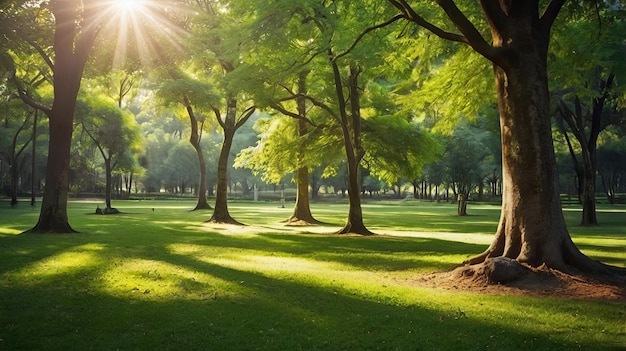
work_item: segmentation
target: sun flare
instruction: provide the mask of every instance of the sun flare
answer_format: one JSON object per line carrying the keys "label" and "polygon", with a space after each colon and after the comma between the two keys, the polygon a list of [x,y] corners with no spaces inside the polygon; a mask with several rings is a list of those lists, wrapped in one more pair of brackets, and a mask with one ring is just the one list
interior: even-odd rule
{"label": "sun flare", "polygon": [[116,37],[113,61],[113,67],[122,67],[130,55],[138,58],[141,62],[148,64],[155,55],[155,45],[161,46],[165,43],[176,47],[180,41],[179,33],[184,33],[168,17],[178,12],[181,8],[173,8],[171,2],[156,0],[106,0],[100,3],[107,9],[101,13],[107,35]]}
{"label": "sun flare", "polygon": [[111,4],[115,9],[125,15],[137,15],[142,13],[147,10],[147,0],[113,0]]}

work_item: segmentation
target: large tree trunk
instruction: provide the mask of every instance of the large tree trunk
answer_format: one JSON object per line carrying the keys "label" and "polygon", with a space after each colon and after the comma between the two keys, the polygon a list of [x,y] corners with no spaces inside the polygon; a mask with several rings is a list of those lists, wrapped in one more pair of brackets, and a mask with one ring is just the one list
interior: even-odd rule
{"label": "large tree trunk", "polygon": [[470,264],[482,263],[488,257],[504,256],[534,267],[543,265],[567,272],[574,270],[595,273],[603,270],[603,266],[582,254],[572,242],[563,217],[558,188],[558,177],[553,146],[549,108],[547,69],[547,54],[549,35],[531,14],[528,18],[520,17],[516,25],[507,27],[510,32],[495,35],[494,43],[508,46],[508,58],[499,65],[494,65],[502,136],[503,176],[503,202],[500,220],[494,241],[484,253],[469,260]]}
{"label": "large tree trunk", "polygon": [[[73,86],[76,90],[74,94],[68,90],[64,91],[60,89],[55,94],[54,104],[49,119],[49,147],[46,171],[46,179],[39,221],[29,232],[40,233],[54,232],[61,233],[68,233],[75,232],[71,227],[68,220],[67,210],[70,149],[73,127],[74,104],[78,88],[77,82],[69,82],[65,85]],[[57,63],[56,80],[64,79],[59,74],[60,69]],[[65,79],[69,80],[71,76]]]}
{"label": "large tree trunk", "polygon": [[[28,232],[39,233],[56,232],[65,233],[75,232],[71,227],[68,220],[67,210],[70,151],[73,128],[74,110],[85,64],[94,41],[97,35],[98,26],[93,23],[97,10],[91,5],[85,5],[82,12],[74,9],[79,8],[82,2],[75,0],[59,0],[50,3],[50,7],[55,17],[54,54],[54,101],[51,109],[46,111],[49,118],[49,147],[45,185],[42,204],[38,223]],[[82,27],[78,34],[78,22]]]}

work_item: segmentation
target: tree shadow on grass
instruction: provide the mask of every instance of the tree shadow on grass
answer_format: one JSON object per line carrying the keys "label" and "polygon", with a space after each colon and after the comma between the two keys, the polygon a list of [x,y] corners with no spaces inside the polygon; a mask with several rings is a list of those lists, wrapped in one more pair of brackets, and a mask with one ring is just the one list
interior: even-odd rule
{"label": "tree shadow on grass", "polygon": [[[594,339],[574,340],[568,331],[553,336],[539,330],[515,327],[515,319],[528,319],[527,306],[512,299],[492,311],[500,316],[487,317],[470,313],[467,307],[483,303],[471,297],[447,302],[444,295],[433,304],[433,296],[420,298],[424,290],[414,289],[415,298],[401,296],[410,288],[387,287],[363,281],[363,289],[347,286],[341,281],[314,282],[296,273],[277,278],[270,276],[270,271],[248,271],[206,261],[203,256],[179,254],[172,251],[172,245],[191,244],[218,249],[217,254],[228,254],[232,248],[242,256],[264,252],[269,256],[302,257],[314,261],[343,263],[364,271],[406,269],[419,262],[419,254],[445,250],[444,254],[459,254],[482,249],[479,245],[420,238],[350,238],[314,235],[261,234],[244,238],[208,233],[189,232],[179,228],[171,232],[155,233],[151,241],[145,236],[133,238],[121,233],[48,236],[0,237],[0,349],[54,349],[215,350],[302,350],[325,349],[329,350],[504,349],[534,349],[567,350],[577,347],[600,349],[616,348],[618,344],[604,344]],[[168,264],[173,273],[160,275],[149,271],[133,272],[155,284],[154,290],[139,286],[112,291],[116,276],[104,278],[113,269],[131,260]],[[94,259],[78,260],[59,272],[53,264],[38,266],[39,278],[26,281],[16,279],[11,273],[65,254]],[[211,276],[222,284],[205,283],[182,275],[182,270]],[[392,260],[393,254],[416,252],[415,258]],[[606,323],[618,325],[620,318],[613,314]],[[586,315],[577,303],[571,303],[576,313]],[[558,313],[562,307],[547,305]],[[170,289],[167,294],[160,291],[161,287]]]}
{"label": "tree shadow on grass", "polygon": [[[549,336],[540,331],[526,331],[495,318],[489,321],[465,312],[465,307],[442,302],[441,307],[403,301],[387,296],[376,296],[335,286],[316,286],[298,281],[272,278],[259,274],[199,261],[186,256],[172,255],[164,257],[146,254],[142,258],[148,260],[164,260],[170,264],[213,276],[226,282],[228,291],[203,300],[187,299],[183,296],[158,297],[159,291],[145,292],[128,291],[121,295],[114,296],[102,290],[102,281],[86,280],[73,288],[63,287],[53,281],[30,287],[0,284],[0,295],[11,298],[2,301],[3,312],[0,316],[0,345],[4,349],[38,349],[59,350],[63,349],[204,350],[387,350],[530,349],[569,350],[576,347],[600,349],[613,346],[572,339],[569,333]],[[215,289],[211,285],[196,284],[185,288],[197,291]]]}

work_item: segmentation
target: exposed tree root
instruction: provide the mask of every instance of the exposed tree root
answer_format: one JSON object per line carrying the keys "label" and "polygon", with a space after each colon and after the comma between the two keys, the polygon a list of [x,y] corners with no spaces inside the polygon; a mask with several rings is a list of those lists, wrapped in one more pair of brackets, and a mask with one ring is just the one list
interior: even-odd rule
{"label": "exposed tree root", "polygon": [[101,209],[102,208],[97,207],[95,211],[96,214],[109,215],[116,214],[120,214],[123,213],[116,208],[110,207],[109,207]]}
{"label": "exposed tree root", "polygon": [[[490,267],[491,263],[461,266],[452,271],[440,273],[435,273],[423,276],[414,281],[418,285],[450,290],[466,291],[489,294],[524,295],[580,299],[591,299],[617,301],[626,301],[626,281],[608,281],[598,280],[593,277],[582,275],[573,275],[545,266],[535,267],[519,264],[517,268],[504,268],[504,270],[512,269],[514,279],[503,282],[494,282],[492,278],[507,276],[499,272],[493,272]],[[508,267],[509,262],[503,264]],[[517,266],[513,263],[513,267]]]}
{"label": "exposed tree root", "polygon": [[57,224],[53,226],[45,226],[38,223],[36,226],[20,234],[71,234],[78,233],[80,232],[75,230],[68,224],[70,223]]}
{"label": "exposed tree root", "polygon": [[228,224],[241,226],[245,226],[246,225],[242,223],[229,216],[230,217],[223,217],[217,218],[216,216],[212,216],[209,220],[205,221],[205,223],[222,224]]}
{"label": "exposed tree root", "polygon": [[312,217],[308,218],[301,219],[296,216],[292,216],[285,221],[286,225],[291,226],[302,226],[319,225],[324,224],[324,223]]}
{"label": "exposed tree root", "polygon": [[335,233],[338,234],[342,235],[351,234],[355,235],[368,236],[374,235],[376,234],[372,232],[363,225],[361,224],[357,225],[353,225],[349,221],[342,229]]}
{"label": "exposed tree root", "polygon": [[[519,267],[524,267],[527,269],[548,269],[555,272],[557,271],[567,275],[582,277],[611,284],[626,284],[626,268],[611,266],[592,259],[582,253],[570,240],[566,240],[558,251],[551,254],[532,264],[528,262],[525,262],[518,257],[514,258],[498,255],[501,251],[492,249],[499,246],[494,245],[482,253],[463,262],[468,269],[473,269],[476,274],[485,276],[486,279],[495,283],[504,283],[518,279],[517,275],[524,275],[519,272]],[[503,279],[498,277],[506,277]]]}
{"label": "exposed tree root", "polygon": [[201,205],[196,205],[191,211],[206,210],[211,210],[214,208],[208,204],[203,204]]}

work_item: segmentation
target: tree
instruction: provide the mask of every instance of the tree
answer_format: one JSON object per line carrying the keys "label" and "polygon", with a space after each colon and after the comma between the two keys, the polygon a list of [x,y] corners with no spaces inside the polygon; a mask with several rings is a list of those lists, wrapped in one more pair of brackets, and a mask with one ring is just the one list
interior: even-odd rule
{"label": "tree", "polygon": [[458,202],[458,216],[467,216],[466,207],[471,191],[481,184],[483,173],[483,164],[489,153],[489,149],[482,143],[486,136],[487,132],[470,126],[466,124],[462,124],[456,127],[451,136],[445,139],[445,155],[441,162],[443,163],[446,174]]}
{"label": "tree", "polygon": [[488,25],[491,35],[491,44],[484,38],[483,33],[472,21],[479,18],[475,12],[468,16],[470,9],[462,10],[454,0],[439,0],[436,7],[447,21],[455,26],[452,30],[436,23],[435,15],[430,22],[426,17],[424,9],[411,6],[406,0],[388,0],[405,19],[430,31],[443,39],[466,44],[493,64],[501,126],[503,173],[503,201],[500,222],[493,242],[485,252],[466,261],[471,265],[482,263],[492,257],[505,257],[535,267],[543,265],[567,272],[580,271],[591,274],[609,274],[609,269],[581,253],[571,239],[564,220],[561,208],[551,131],[547,68],[547,60],[551,28],[566,0],[550,0],[541,11],[540,1],[516,0],[505,2],[481,1],[483,21]]}
{"label": "tree", "polygon": [[[599,138],[607,127],[624,123],[623,114],[618,113],[618,101],[625,91],[619,83],[620,78],[626,77],[626,66],[623,62],[624,52],[621,33],[626,30],[625,23],[615,20],[615,10],[605,8],[602,12],[603,29],[598,32],[594,30],[595,20],[568,22],[558,37],[558,44],[555,50],[553,69],[556,82],[563,86],[553,93],[557,128],[565,138],[578,180],[579,201],[582,205],[582,214],[581,225],[598,225],[596,213],[596,196],[597,150]],[[566,71],[563,66],[570,67]]]}
{"label": "tree", "polygon": [[[364,118],[363,135],[363,141],[365,153],[363,158],[365,166],[369,170],[370,174],[390,185],[395,184],[400,179],[415,179],[421,176],[424,165],[434,160],[439,148],[437,142],[416,122],[410,120],[410,116],[406,116],[401,111],[391,115],[389,109],[374,106],[364,108],[372,114]],[[371,83],[366,90],[367,94],[370,90]]]}
{"label": "tree", "polygon": [[609,204],[615,204],[617,191],[620,184],[624,190],[624,188],[626,177],[626,148],[623,138],[622,140],[616,139],[605,143],[599,147],[597,151],[598,163],[598,168],[600,175],[601,182]]}
{"label": "tree", "polygon": [[194,178],[192,174],[196,173],[198,167],[197,158],[194,148],[190,144],[183,140],[181,140],[175,145],[168,149],[167,156],[162,162],[164,177],[164,185],[166,189],[171,189],[171,192],[183,194],[192,183]]}
{"label": "tree", "polygon": [[[33,141],[32,133],[29,133],[28,128],[37,112],[35,109],[22,109],[23,106],[16,110],[15,107],[15,99],[12,104],[9,97],[6,101],[7,106],[5,120],[0,129],[0,135],[4,141],[0,145],[2,150],[7,150],[0,153],[3,157],[0,160],[5,161],[9,168],[9,173],[11,193],[11,207],[18,206],[18,194],[20,182],[20,175],[28,158],[25,152],[29,146]],[[14,105],[12,109],[9,105]],[[5,146],[5,141],[9,142]]]}
{"label": "tree", "polygon": [[[378,44],[388,42],[384,32],[373,39],[371,33],[376,29],[396,21],[398,17],[384,24],[376,24],[374,13],[378,14],[380,8],[373,3],[357,4],[347,1],[343,2],[314,3],[308,2],[282,2],[269,4],[260,7],[265,11],[259,17],[262,28],[270,28],[270,34],[261,37],[298,38],[290,42],[298,54],[287,56],[285,71],[289,72],[291,67],[297,67],[296,75],[304,69],[311,70],[312,74],[318,76],[324,87],[304,94],[295,94],[291,99],[302,97],[336,121],[340,129],[347,164],[349,208],[347,222],[338,233],[354,233],[366,235],[372,234],[363,223],[359,169],[364,153],[362,141],[362,122],[361,95],[364,90],[368,72],[385,63],[379,56],[371,55],[373,48],[381,48]],[[285,28],[285,31],[271,30],[277,28]]]}
{"label": "tree", "polygon": [[198,2],[198,14],[194,19],[192,46],[196,51],[195,60],[199,66],[211,79],[211,83],[215,85],[222,95],[221,101],[210,102],[215,118],[223,132],[223,140],[218,162],[215,206],[213,214],[208,222],[218,223],[241,224],[230,215],[228,208],[227,192],[228,188],[228,162],[235,132],[256,112],[256,106],[241,86],[254,74],[248,68],[240,56],[242,52],[241,44],[244,40],[242,32],[242,25],[236,22],[232,16],[237,16],[233,11],[218,11],[220,7],[228,8],[228,4],[223,4],[207,2]]}
{"label": "tree", "polygon": [[42,58],[52,67],[54,83],[54,99],[51,107],[47,107],[36,101],[31,100],[25,91],[19,90],[21,98],[34,107],[43,110],[49,118],[50,136],[46,177],[46,184],[38,223],[29,232],[37,233],[56,232],[74,232],[69,223],[67,212],[68,180],[70,146],[72,138],[74,110],[84,68],[90,50],[101,27],[97,24],[100,6],[91,4],[83,6],[80,1],[72,0],[58,0],[50,2],[49,8],[55,22],[53,46],[54,56],[54,64],[50,57],[42,51]]}
{"label": "tree", "polygon": [[315,224],[320,223],[313,216],[310,209],[309,196],[309,176],[313,168],[321,165],[323,159],[333,159],[337,157],[337,147],[333,147],[339,139],[330,130],[330,126],[318,126],[316,120],[326,118],[309,109],[305,96],[307,91],[306,74],[301,72],[296,79],[295,90],[283,82],[281,90],[288,101],[282,101],[279,96],[270,97],[267,102],[278,115],[270,118],[263,118],[258,120],[255,127],[261,135],[255,146],[243,150],[238,156],[235,163],[237,167],[246,167],[252,169],[255,175],[260,175],[265,182],[276,184],[282,183],[285,177],[291,174],[295,174],[294,180],[296,184],[296,200],[293,211],[287,222],[302,224]]}
{"label": "tree", "polygon": [[132,168],[132,162],[141,151],[142,147],[141,136],[133,115],[128,111],[123,111],[115,104],[106,99],[95,96],[81,97],[76,112],[81,134],[85,134],[93,143],[104,161],[106,182],[105,187],[105,206],[104,213],[118,213],[111,205],[112,189],[112,175],[115,169],[121,166]]}
{"label": "tree", "polygon": [[157,96],[168,105],[177,104],[182,105],[189,119],[190,131],[189,141],[196,152],[198,163],[199,176],[198,185],[198,199],[196,205],[193,210],[208,209],[212,209],[207,200],[207,178],[206,174],[207,170],[204,155],[201,144],[203,132],[203,128],[205,124],[205,117],[198,114],[194,107],[205,107],[205,113],[209,112],[211,101],[218,100],[212,92],[212,87],[207,83],[194,79],[182,72],[174,72],[170,69],[166,69],[176,78],[168,80],[165,80],[157,90]]}
{"label": "tree", "polygon": [[[100,32],[120,34],[118,40],[127,32],[130,23],[140,26],[138,22],[130,20],[128,16],[136,17],[137,13],[130,13],[130,8],[121,6],[123,2],[66,0],[51,0],[38,2],[23,1],[1,5],[8,11],[1,11],[3,24],[7,24],[7,33],[12,40],[21,43],[40,56],[41,66],[46,66],[50,70],[54,96],[51,106],[32,97],[27,86],[20,84],[19,73],[16,69],[11,70],[20,97],[29,105],[44,112],[49,117],[50,137],[44,196],[38,223],[29,232],[37,233],[60,232],[74,232],[69,223],[67,214],[68,180],[74,112],[78,93],[89,54]],[[166,21],[166,16],[153,14],[152,19],[157,18],[160,26]],[[138,43],[140,48],[145,48],[151,37],[143,35],[144,42]],[[148,7],[133,7],[143,13],[148,13]],[[119,42],[118,48],[129,42]]]}

